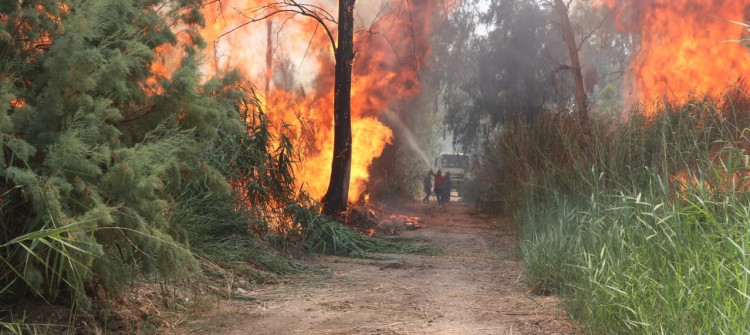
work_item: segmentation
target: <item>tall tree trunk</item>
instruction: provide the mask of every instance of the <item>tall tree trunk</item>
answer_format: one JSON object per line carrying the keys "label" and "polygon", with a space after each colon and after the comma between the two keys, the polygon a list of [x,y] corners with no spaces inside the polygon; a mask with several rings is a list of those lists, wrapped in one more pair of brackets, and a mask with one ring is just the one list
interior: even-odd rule
{"label": "tall tree trunk", "polygon": [[329,185],[326,193],[322,200],[324,214],[337,215],[346,210],[348,198],[350,178],[352,151],[351,106],[351,83],[352,65],[354,57],[353,28],[353,13],[355,0],[339,0],[338,31],[338,41],[335,53],[334,123],[334,142],[332,167]]}
{"label": "tall tree trunk", "polygon": [[270,94],[270,85],[272,74],[273,74],[272,69],[273,58],[272,45],[272,33],[273,21],[269,18],[267,21],[267,40],[266,61],[267,65],[265,83],[265,93],[267,99]]}
{"label": "tall tree trunk", "polygon": [[562,0],[554,0],[554,7],[560,19],[562,29],[563,37],[567,45],[575,87],[575,100],[577,113],[582,131],[585,136],[590,136],[590,127],[588,115],[587,95],[586,95],[580,63],[578,55],[578,49],[568,14],[568,9]]}

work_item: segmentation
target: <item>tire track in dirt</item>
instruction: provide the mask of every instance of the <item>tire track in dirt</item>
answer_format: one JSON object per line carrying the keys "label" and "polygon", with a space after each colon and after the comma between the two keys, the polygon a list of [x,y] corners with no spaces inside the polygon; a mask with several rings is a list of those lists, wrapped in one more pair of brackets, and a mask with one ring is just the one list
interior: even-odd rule
{"label": "tire track in dirt", "polygon": [[323,270],[323,274],[302,276],[280,284],[259,286],[248,293],[261,301],[223,301],[198,319],[186,322],[174,329],[175,333],[256,334],[504,334],[580,334],[571,325],[558,299],[553,296],[534,296],[529,293],[523,279],[523,265],[519,258],[518,237],[512,224],[491,217],[473,213],[466,203],[451,202],[443,209],[433,204],[411,203],[393,211],[395,215],[418,216],[422,228],[401,233],[406,237],[413,237],[440,250],[439,255],[387,255],[388,260],[368,260],[326,256],[304,261],[311,268]]}

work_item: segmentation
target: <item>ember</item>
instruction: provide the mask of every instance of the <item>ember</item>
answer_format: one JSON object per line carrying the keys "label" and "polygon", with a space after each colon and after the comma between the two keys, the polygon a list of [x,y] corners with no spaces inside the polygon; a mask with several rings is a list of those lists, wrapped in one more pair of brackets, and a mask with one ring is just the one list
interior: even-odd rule
{"label": "ember", "polygon": [[360,232],[372,236],[377,234],[386,235],[396,235],[403,231],[421,228],[421,217],[392,214],[389,215],[383,212],[383,208],[367,203],[369,204],[359,204],[349,209],[346,221],[347,225]]}
{"label": "ember", "polygon": [[412,230],[417,229],[422,227],[421,223],[422,218],[414,216],[398,215],[392,214],[380,221],[379,227],[381,231],[387,234],[395,235],[405,230]]}

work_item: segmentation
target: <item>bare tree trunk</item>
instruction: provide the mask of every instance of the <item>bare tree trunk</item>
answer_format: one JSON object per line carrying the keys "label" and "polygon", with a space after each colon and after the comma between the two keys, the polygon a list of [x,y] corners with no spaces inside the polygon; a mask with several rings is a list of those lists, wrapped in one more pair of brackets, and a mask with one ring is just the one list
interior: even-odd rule
{"label": "bare tree trunk", "polygon": [[322,200],[324,214],[337,215],[345,211],[347,207],[351,169],[352,147],[351,112],[351,83],[352,65],[354,57],[353,28],[353,15],[355,0],[339,0],[338,31],[338,41],[335,53],[334,123],[334,143],[331,175],[328,189]]}
{"label": "bare tree trunk", "polygon": [[568,7],[560,0],[554,0],[554,7],[557,12],[561,22],[563,37],[567,45],[575,87],[575,100],[577,113],[582,131],[585,136],[590,136],[590,127],[588,115],[587,95],[586,95],[580,63],[578,55],[578,49],[568,15]]}
{"label": "bare tree trunk", "polygon": [[273,21],[269,18],[267,22],[267,40],[266,61],[267,65],[265,83],[265,94],[267,98],[270,94],[270,85],[272,74],[273,53],[272,52],[272,33]]}

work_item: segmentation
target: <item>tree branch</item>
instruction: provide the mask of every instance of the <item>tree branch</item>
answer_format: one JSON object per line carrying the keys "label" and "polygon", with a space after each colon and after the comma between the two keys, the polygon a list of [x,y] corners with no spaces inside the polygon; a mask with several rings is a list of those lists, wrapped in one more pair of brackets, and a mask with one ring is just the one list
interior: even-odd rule
{"label": "tree branch", "polygon": [[[386,35],[378,31],[374,31],[374,27],[381,18],[381,14],[384,13],[385,6],[381,6],[380,10],[371,23],[369,29],[356,31],[355,35],[362,33],[366,33],[378,36],[385,40],[398,62],[399,66],[402,64],[401,59],[395,49],[394,44]],[[411,55],[414,60],[414,67],[418,79],[420,79],[420,74],[417,53],[416,39],[414,29],[413,17],[409,0],[403,0],[407,8],[410,32],[412,40],[412,51]]]}
{"label": "tree branch", "polygon": [[415,66],[415,70],[417,75],[417,79],[421,81],[419,70],[419,64],[417,64],[418,60],[416,46],[413,17],[412,15],[411,6],[408,0],[404,0],[407,6],[408,13],[409,17],[409,25],[410,31],[412,38],[412,55],[414,59]]}
{"label": "tree branch", "polygon": [[590,31],[589,34],[583,37],[582,38],[579,44],[577,49],[580,51],[582,49],[583,45],[587,40],[593,36],[594,32],[598,30],[602,27],[604,23],[609,17],[610,12],[607,12],[605,16],[599,23],[599,24]]}
{"label": "tree branch", "polygon": [[319,6],[299,3],[295,0],[283,0],[282,2],[278,2],[250,9],[248,14],[244,11],[228,5],[226,5],[248,20],[219,35],[217,40],[246,26],[253,23],[263,21],[271,17],[279,14],[288,13],[294,15],[302,15],[313,19],[323,28],[327,35],[333,49],[335,51],[337,47],[333,34],[325,22],[337,23],[334,17],[326,10]]}

